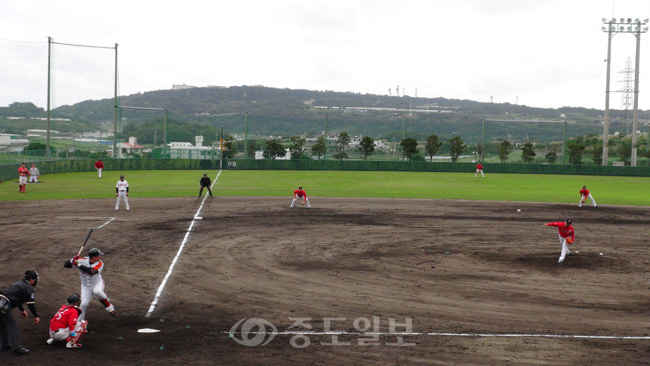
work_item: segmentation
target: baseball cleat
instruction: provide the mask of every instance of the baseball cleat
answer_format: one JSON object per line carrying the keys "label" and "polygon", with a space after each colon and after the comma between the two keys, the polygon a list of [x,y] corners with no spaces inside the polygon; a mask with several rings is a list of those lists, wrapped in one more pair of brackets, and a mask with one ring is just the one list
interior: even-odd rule
{"label": "baseball cleat", "polygon": [[50,338],[46,341],[48,345],[52,345],[54,341],[54,339],[52,338]]}
{"label": "baseball cleat", "polygon": [[114,310],[110,312],[110,315],[115,318],[116,318],[116,311]]}
{"label": "baseball cleat", "polygon": [[82,344],[78,343],[74,343],[71,341],[70,341],[66,344],[66,348],[72,349],[73,348],[81,348],[82,346]]}
{"label": "baseball cleat", "polygon": [[13,350],[13,353],[18,354],[26,354],[30,353],[30,350],[23,347],[16,349]]}

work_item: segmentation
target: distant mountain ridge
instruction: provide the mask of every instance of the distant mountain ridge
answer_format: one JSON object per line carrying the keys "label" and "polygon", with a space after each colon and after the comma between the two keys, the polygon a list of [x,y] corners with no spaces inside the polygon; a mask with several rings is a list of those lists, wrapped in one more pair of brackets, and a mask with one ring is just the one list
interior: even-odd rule
{"label": "distant mountain ridge", "polygon": [[[248,112],[247,126],[249,135],[266,136],[314,135],[323,132],[327,119],[327,131],[335,133],[346,132],[351,135],[362,135],[401,140],[402,135],[422,139],[433,133],[445,138],[460,134],[468,142],[480,141],[482,123],[484,119],[567,120],[567,136],[575,136],[589,133],[602,134],[602,110],[574,108],[546,109],[506,103],[489,103],[443,98],[422,98],[294,89],[283,89],[258,86],[238,86],[234,87],[208,87],[177,90],[159,90],[119,97],[119,105],[150,108],[166,108],[169,112],[169,124],[188,124],[209,126],[210,133],[222,127],[230,134],[244,134],[245,113]],[[486,139],[538,140],[545,141],[562,139],[562,131],[559,125],[487,122],[485,131]],[[90,100],[68,106],[62,106],[52,110],[52,117],[70,118],[81,128],[92,125],[98,127],[102,124],[113,121],[114,99]],[[119,118],[126,131],[143,122],[162,119],[162,112],[121,109]],[[15,103],[8,107],[0,107],[0,117],[7,117],[23,111],[25,116],[44,116],[44,111],[30,103]],[[624,118],[624,111],[611,110],[612,132],[625,126],[617,120]],[[640,110],[639,119],[650,119],[650,112]],[[146,142],[147,136],[138,136],[139,141]]]}

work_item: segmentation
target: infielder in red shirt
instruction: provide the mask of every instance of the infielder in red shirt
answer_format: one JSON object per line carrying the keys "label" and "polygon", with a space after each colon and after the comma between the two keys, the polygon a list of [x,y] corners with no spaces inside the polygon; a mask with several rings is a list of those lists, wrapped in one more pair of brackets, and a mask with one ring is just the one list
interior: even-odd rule
{"label": "infielder in red shirt", "polygon": [[66,348],[78,348],[83,346],[78,341],[81,336],[86,332],[87,321],[78,319],[82,311],[79,307],[81,300],[79,294],[74,293],[68,297],[66,304],[61,307],[51,320],[49,330],[49,338],[46,342],[51,345],[56,341],[66,341]]}
{"label": "infielder in red shirt", "polygon": [[546,223],[545,226],[553,226],[558,228],[559,236],[559,240],[562,247],[561,255],[557,263],[561,263],[564,261],[566,254],[571,255],[571,252],[568,248],[568,244],[572,244],[575,239],[575,234],[571,219],[568,219],[564,222],[556,222]]}
{"label": "infielder in red shirt", "polygon": [[302,186],[299,186],[297,190],[294,191],[294,197],[290,207],[290,209],[292,209],[296,200],[302,199],[303,200],[302,204],[305,205],[305,203],[307,204],[307,208],[311,208],[306,192],[302,189]]}
{"label": "infielder in red shirt", "polygon": [[582,207],[582,204],[585,203],[587,198],[589,198],[591,201],[594,207],[598,207],[594,199],[587,188],[585,187],[587,186],[583,186],[581,190],[579,192],[581,196],[580,202],[579,203],[579,207]]}
{"label": "infielder in red shirt", "polygon": [[21,165],[18,170],[19,176],[19,192],[22,193],[26,193],[25,188],[25,187],[27,183],[27,177],[29,174],[29,170],[25,167],[25,163],[21,163]]}
{"label": "infielder in red shirt", "polygon": [[481,163],[478,163],[476,166],[475,178],[478,174],[479,173],[484,177],[483,171],[483,167]]}

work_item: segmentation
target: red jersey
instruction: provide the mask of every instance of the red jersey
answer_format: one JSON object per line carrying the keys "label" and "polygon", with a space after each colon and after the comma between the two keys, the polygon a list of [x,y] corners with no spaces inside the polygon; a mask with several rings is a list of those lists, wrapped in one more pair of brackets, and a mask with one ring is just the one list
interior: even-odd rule
{"label": "red jersey", "polygon": [[478,170],[482,170],[483,167],[482,164],[478,163],[480,164],[477,164],[476,169]]}
{"label": "red jersey", "polygon": [[80,314],[81,313],[81,309],[73,305],[63,305],[51,320],[49,329],[52,331],[55,331],[62,328],[67,328],[71,331],[74,331],[76,325]]}
{"label": "red jersey", "polygon": [[580,196],[589,196],[589,190],[585,188],[581,189],[579,193],[582,195]]}
{"label": "red jersey", "polygon": [[96,169],[101,169],[99,168],[103,169],[104,167],[104,166],[103,162],[99,161],[97,161],[94,166],[95,166]]}
{"label": "red jersey", "polygon": [[559,234],[562,238],[566,238],[571,237],[572,240],[575,240],[575,234],[572,225],[566,226],[565,227],[565,222],[553,222],[551,223],[547,223],[546,226],[553,226],[558,227],[559,233]]}
{"label": "red jersey", "polygon": [[29,170],[26,168],[21,166],[18,170],[19,174],[19,176],[25,176],[29,175]]}
{"label": "red jersey", "polygon": [[298,189],[294,191],[294,196],[296,196],[300,198],[306,198],[307,196],[305,191],[300,189]]}

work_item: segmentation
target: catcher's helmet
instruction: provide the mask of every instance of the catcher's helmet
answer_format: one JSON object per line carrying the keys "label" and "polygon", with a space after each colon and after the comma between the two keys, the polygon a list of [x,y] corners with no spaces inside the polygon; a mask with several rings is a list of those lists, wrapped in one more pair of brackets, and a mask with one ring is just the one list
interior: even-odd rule
{"label": "catcher's helmet", "polygon": [[88,251],[89,257],[94,257],[104,255],[103,251],[102,253],[98,248],[93,248]]}
{"label": "catcher's helmet", "polygon": [[67,304],[69,305],[73,305],[81,301],[80,296],[78,293],[72,293],[67,299]]}

